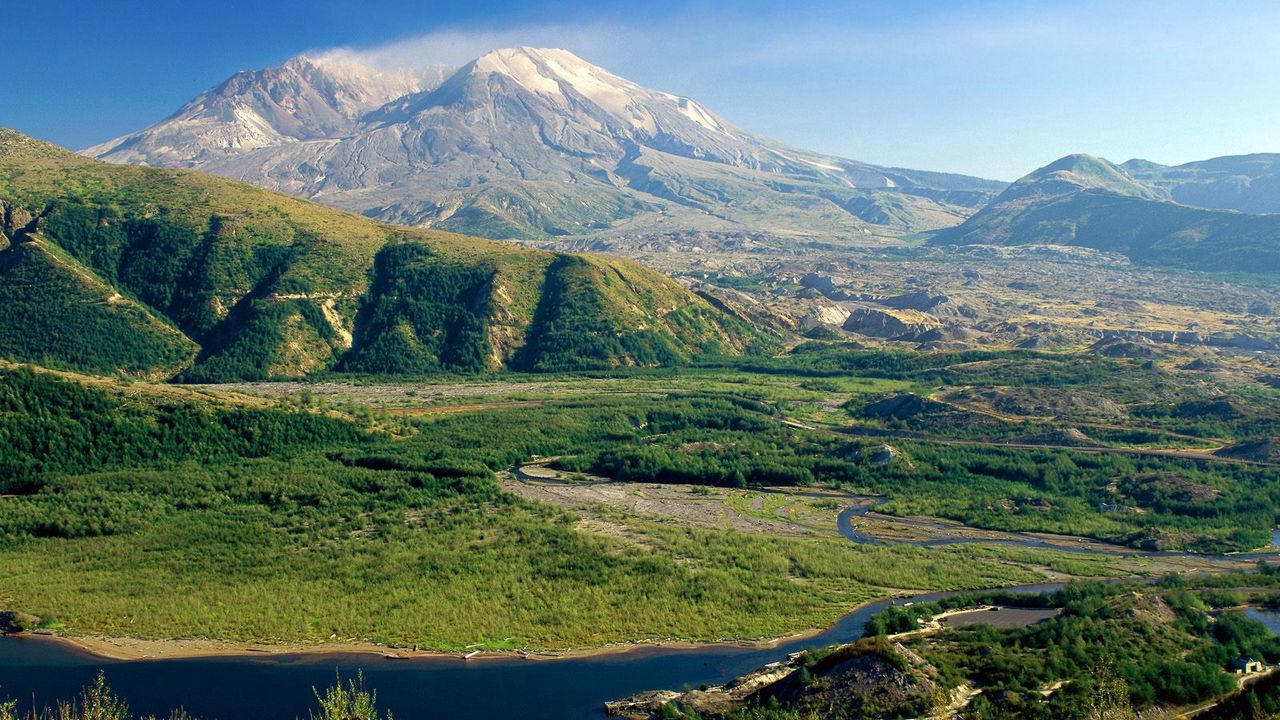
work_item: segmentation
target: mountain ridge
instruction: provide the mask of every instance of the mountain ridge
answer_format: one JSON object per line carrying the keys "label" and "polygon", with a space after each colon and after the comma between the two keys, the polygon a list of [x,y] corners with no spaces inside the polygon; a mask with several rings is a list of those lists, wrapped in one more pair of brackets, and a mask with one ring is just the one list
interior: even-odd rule
{"label": "mountain ridge", "polygon": [[[1280,272],[1280,216],[1247,214],[1238,211],[1195,207],[1167,200],[1167,194],[1135,178],[1125,167],[1086,155],[1071,155],[1060,159],[1021,178],[959,226],[935,232],[930,241],[936,244],[983,244],[1006,245],[1041,244],[1075,245],[1120,253],[1137,263],[1224,272]],[[1150,172],[1143,164],[1131,162],[1129,168],[1139,173]]]}
{"label": "mountain ridge", "polygon": [[1183,204],[1209,209],[1232,210],[1252,214],[1280,214],[1280,153],[1255,153],[1245,155],[1223,156],[1171,166],[1135,159],[1121,165],[1134,177],[1150,185],[1167,199]]}
{"label": "mountain ridge", "polygon": [[82,154],[97,157],[109,154],[119,161],[137,164],[191,167],[208,159],[288,142],[321,138],[351,131],[364,114],[400,96],[439,85],[453,68],[441,65],[385,72],[343,54],[296,55],[275,68],[241,71],[180,107],[173,115],[142,132],[132,133],[83,150]]}

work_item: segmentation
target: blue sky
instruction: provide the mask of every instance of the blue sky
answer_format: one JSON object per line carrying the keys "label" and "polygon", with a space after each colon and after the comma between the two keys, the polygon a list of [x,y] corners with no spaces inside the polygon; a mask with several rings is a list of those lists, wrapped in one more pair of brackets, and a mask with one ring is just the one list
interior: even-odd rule
{"label": "blue sky", "polygon": [[1280,152],[1280,2],[971,0],[965,1],[640,3],[603,0],[426,2],[327,0],[115,1],[43,0],[6,7],[0,123],[66,146],[80,148],[150,124],[237,70],[274,65],[298,52],[344,46],[381,58],[460,63],[492,47],[520,44],[563,47],[642,84],[693,97],[737,126],[793,144],[867,162],[1012,179],[1067,153],[1088,152],[1120,161],[1139,156],[1167,164],[1245,152]]}

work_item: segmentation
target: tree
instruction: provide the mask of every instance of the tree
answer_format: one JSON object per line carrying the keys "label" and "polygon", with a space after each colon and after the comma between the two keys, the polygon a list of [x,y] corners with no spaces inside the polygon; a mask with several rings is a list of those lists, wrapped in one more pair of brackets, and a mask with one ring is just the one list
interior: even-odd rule
{"label": "tree", "polygon": [[1130,702],[1130,694],[1127,682],[1115,672],[1113,663],[1109,660],[1101,660],[1092,667],[1090,674],[1093,679],[1094,688],[1086,701],[1086,717],[1090,720],[1136,720],[1137,716]]}

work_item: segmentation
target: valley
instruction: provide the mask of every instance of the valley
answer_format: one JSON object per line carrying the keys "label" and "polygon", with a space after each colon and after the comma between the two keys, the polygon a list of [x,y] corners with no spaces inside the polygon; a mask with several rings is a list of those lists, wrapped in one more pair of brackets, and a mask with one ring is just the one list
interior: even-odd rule
{"label": "valley", "polygon": [[[1213,439],[1240,443],[1280,416],[1273,398],[1237,399],[1238,420],[1152,415],[1130,376],[1157,378],[1162,399],[1202,397],[1198,379],[1133,361],[1015,352],[924,356],[914,369],[888,351],[849,350],[836,343],[810,343],[778,359],[752,359],[678,370],[617,370],[586,377],[533,375],[378,384],[340,376],[324,382],[190,387],[92,382],[14,367],[5,373],[10,408],[67,396],[37,433],[12,414],[4,436],[28,453],[9,459],[7,476],[30,478],[10,487],[4,504],[11,573],[0,588],[14,606],[61,631],[165,637],[179,633],[254,642],[319,643],[332,636],[428,648],[513,647],[540,650],[649,638],[773,637],[825,625],[845,609],[893,589],[953,589],[1068,575],[1154,574],[1229,566],[1224,550],[1250,551],[1270,545],[1272,522],[1252,499],[1269,492],[1270,466],[1169,455],[1104,453]],[[1102,368],[1125,392],[1093,386],[1116,410],[1109,444],[1058,445],[1034,439],[1079,422],[1068,408],[1032,423],[954,426],[956,405],[887,421],[864,410],[942,382],[972,391],[983,384],[1004,394],[1050,397],[1058,383],[1084,383]],[[875,512],[859,517],[857,530],[880,544],[851,547],[836,518],[868,492],[884,496]],[[926,437],[861,435],[897,424],[991,443],[958,446]],[[331,603],[353,593],[384,607],[376,625]],[[104,581],[101,592],[80,591],[69,605],[63,589],[89,568]],[[605,620],[618,602],[643,602],[633,629]],[[1092,535],[1090,543],[1039,536],[1010,548],[1010,532]],[[560,556],[567,542],[577,559],[550,574],[528,567]],[[131,420],[105,437],[90,427],[126,409]],[[541,636],[518,635],[524,613],[538,613]],[[191,589],[198,604],[160,591],[176,582]],[[193,567],[188,547],[224,547]],[[100,437],[88,456],[67,443],[78,437]],[[213,464],[192,464],[207,448],[228,447]],[[335,581],[354,584],[338,596],[311,593]],[[282,561],[296,569],[292,577],[257,573]],[[517,577],[549,584],[537,591],[507,586]],[[366,576],[363,568],[399,566],[407,572]],[[351,556],[328,557],[323,549],[340,540]],[[121,596],[123,577],[152,577]],[[743,606],[743,570],[757,577]],[[946,570],[951,557],[965,557],[963,575]],[[1148,554],[1149,550],[1190,550],[1210,555]],[[946,518],[952,525],[917,522],[915,516]],[[692,587],[708,599],[687,605]],[[664,616],[658,596],[677,603]],[[444,635],[436,612],[452,617]],[[483,426],[487,442],[468,439]],[[438,583],[419,584],[424,570]]]}
{"label": "valley", "polygon": [[[776,241],[691,248],[570,244],[568,249],[620,251],[639,260],[526,247],[380,224],[238,184],[183,172],[111,167],[9,135],[4,261],[10,301],[0,311],[8,358],[0,369],[0,535],[4,564],[0,600],[10,631],[74,654],[78,668],[113,657],[132,663],[278,662],[455,662],[464,655],[500,664],[541,657],[564,663],[648,662],[646,653],[744,653],[709,681],[724,682],[796,643],[851,642],[846,629],[891,598],[1052,582],[1228,576],[1272,563],[1280,360],[1274,351],[1280,290],[1268,277],[1196,273],[1138,265],[1109,252],[1064,246],[944,246],[908,240],[792,246]],[[652,672],[602,684],[590,706],[680,679]],[[184,207],[187,217],[146,218],[148,201]],[[27,301],[57,291],[84,298],[48,306]],[[588,706],[548,702],[539,711],[581,713]]]}

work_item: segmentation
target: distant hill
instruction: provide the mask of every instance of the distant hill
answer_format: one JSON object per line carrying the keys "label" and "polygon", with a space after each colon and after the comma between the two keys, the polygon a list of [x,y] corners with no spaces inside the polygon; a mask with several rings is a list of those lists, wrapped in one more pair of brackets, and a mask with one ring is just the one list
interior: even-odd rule
{"label": "distant hill", "polygon": [[694,100],[640,86],[565,51],[522,47],[491,51],[449,74],[442,67],[390,72],[369,67],[350,56],[297,57],[276,69],[242,73],[192,101],[174,116],[141,131],[83,151],[110,162],[196,168],[400,224],[452,230],[494,238],[540,238],[650,230],[768,232],[784,236],[893,235],[956,225],[1004,187],[1004,183],[957,175],[881,167],[792,148],[736,128]]}
{"label": "distant hill", "polygon": [[1152,187],[1167,199],[1186,205],[1211,209],[1233,210],[1253,214],[1280,214],[1280,154],[1252,154],[1240,156],[1227,156],[1175,166],[1165,166],[1142,160],[1131,160],[1120,166],[1134,178]]}
{"label": "distant hill", "polygon": [[1165,200],[1162,191],[1137,179],[1122,167],[1088,155],[1073,155],[1061,159],[1018,180],[962,225],[937,232],[931,241],[938,244],[1053,244],[1081,246],[1120,253],[1138,263],[1212,271],[1280,272],[1280,216],[1256,215],[1192,207]]}
{"label": "distant hill", "polygon": [[665,276],[626,261],[537,251],[449,233],[394,227],[237,182],[195,172],[112,165],[88,159],[9,130],[0,132],[0,357],[95,371],[208,381],[299,376],[331,369],[378,373],[479,372],[510,368],[555,370],[681,363],[701,354],[733,354],[762,339],[747,323],[718,309]]}

